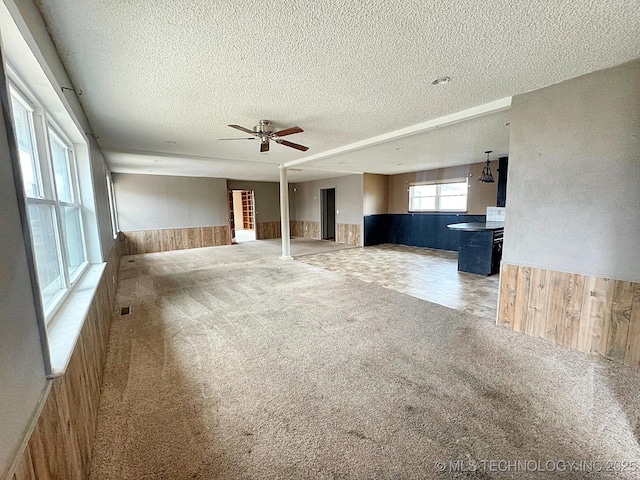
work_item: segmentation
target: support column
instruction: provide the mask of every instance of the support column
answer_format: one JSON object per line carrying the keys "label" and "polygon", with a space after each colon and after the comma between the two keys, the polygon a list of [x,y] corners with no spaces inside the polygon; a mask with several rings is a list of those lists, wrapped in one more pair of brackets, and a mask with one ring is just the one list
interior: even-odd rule
{"label": "support column", "polygon": [[282,252],[280,259],[287,260],[292,260],[290,253],[290,220],[288,187],[287,174],[287,169],[282,163],[280,166],[280,195],[281,217]]}

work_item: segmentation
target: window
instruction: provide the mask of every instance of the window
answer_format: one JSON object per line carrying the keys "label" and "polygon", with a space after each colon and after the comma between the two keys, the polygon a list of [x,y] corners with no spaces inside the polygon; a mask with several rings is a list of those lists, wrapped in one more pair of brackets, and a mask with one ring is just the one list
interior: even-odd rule
{"label": "window", "polygon": [[463,212],[467,211],[467,203],[468,183],[466,179],[462,181],[455,181],[444,183],[418,184],[409,186],[409,212],[416,212],[425,211],[432,212],[442,211],[455,212]]}
{"label": "window", "polygon": [[37,277],[46,318],[50,319],[59,304],[87,266],[87,259],[76,165],[73,146],[51,119],[43,108],[32,95],[27,96],[12,83],[9,87],[12,111],[29,222],[31,232]]}
{"label": "window", "polygon": [[116,238],[118,234],[119,228],[117,217],[117,212],[114,193],[112,176],[108,170],[106,173],[106,181],[110,215],[112,230],[113,237]]}

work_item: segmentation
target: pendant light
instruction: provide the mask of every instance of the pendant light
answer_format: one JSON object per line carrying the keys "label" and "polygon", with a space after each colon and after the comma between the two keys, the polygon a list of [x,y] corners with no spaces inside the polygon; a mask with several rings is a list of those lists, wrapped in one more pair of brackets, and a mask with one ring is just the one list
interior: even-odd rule
{"label": "pendant light", "polygon": [[477,181],[485,183],[494,183],[495,181],[493,176],[491,172],[490,165],[489,155],[493,151],[485,151],[487,158],[481,174],[477,179]]}

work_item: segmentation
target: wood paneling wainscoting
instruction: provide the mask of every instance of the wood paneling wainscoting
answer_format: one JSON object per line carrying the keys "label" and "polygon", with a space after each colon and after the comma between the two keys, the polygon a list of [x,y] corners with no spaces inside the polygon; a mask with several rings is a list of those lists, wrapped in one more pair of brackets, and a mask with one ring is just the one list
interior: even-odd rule
{"label": "wood paneling wainscoting", "polygon": [[281,221],[275,221],[273,222],[261,222],[256,224],[256,240],[263,240],[270,239],[281,238]]}
{"label": "wood paneling wainscoting", "polygon": [[10,477],[12,480],[57,479],[73,480],[86,479],[89,473],[96,422],[111,322],[114,311],[115,286],[111,280],[118,275],[123,242],[119,240],[115,244],[108,257],[107,263],[65,373],[51,381],[51,388],[42,410],[25,448],[21,454],[14,472]]}
{"label": "wood paneling wainscoting", "polygon": [[358,224],[347,224],[337,223],[337,231],[336,242],[338,243],[356,246],[361,246],[361,226]]}
{"label": "wood paneling wainscoting", "polygon": [[136,231],[123,232],[125,238],[124,255],[129,255],[186,249],[226,245],[230,244],[230,232],[228,224],[223,226],[214,226],[172,229],[167,229]]}
{"label": "wood paneling wainscoting", "polygon": [[503,263],[502,270],[497,323],[512,330],[539,337],[557,344],[584,352],[598,354],[609,359],[640,369],[640,283],[513,265]]}
{"label": "wood paneling wainscoting", "polygon": [[296,237],[316,240],[320,239],[319,228],[319,222],[315,221],[306,221],[290,220],[290,226],[291,236]]}

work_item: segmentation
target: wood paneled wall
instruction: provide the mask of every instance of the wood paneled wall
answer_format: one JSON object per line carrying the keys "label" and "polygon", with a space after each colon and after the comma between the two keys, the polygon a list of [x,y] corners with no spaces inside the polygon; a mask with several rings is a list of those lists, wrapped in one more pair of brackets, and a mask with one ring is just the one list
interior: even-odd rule
{"label": "wood paneled wall", "polygon": [[272,222],[260,222],[256,224],[256,239],[261,240],[281,238],[281,221],[274,221]]}
{"label": "wood paneled wall", "polygon": [[123,242],[118,240],[109,255],[106,266],[66,371],[63,375],[52,380],[51,389],[26,447],[21,454],[15,470],[10,478],[14,480],[42,480],[57,479],[72,480],[88,478],[105,362],[111,321],[114,311],[115,286],[111,278],[117,278]]}
{"label": "wood paneled wall", "polygon": [[228,225],[216,226],[170,229],[136,231],[124,232],[125,240],[124,255],[129,255],[196,248],[224,245],[230,244],[230,231]]}
{"label": "wood paneled wall", "polygon": [[535,268],[502,264],[501,283],[498,312],[498,324],[516,331],[541,338],[583,352],[598,354],[610,359],[640,369],[640,283],[588,276]]}
{"label": "wood paneled wall", "polygon": [[291,236],[309,239],[320,239],[319,226],[319,222],[315,221],[306,221],[290,220],[290,226]]}
{"label": "wood paneled wall", "polygon": [[[290,222],[291,236],[294,237],[300,237],[310,239],[321,239],[319,222],[315,221],[301,221],[293,220]],[[359,224],[347,224],[337,223],[336,242],[339,243],[358,246],[360,245],[361,235],[360,233],[361,229]]]}
{"label": "wood paneled wall", "polygon": [[337,231],[336,242],[338,243],[357,246],[361,246],[361,226],[358,224],[347,224],[337,223]]}

